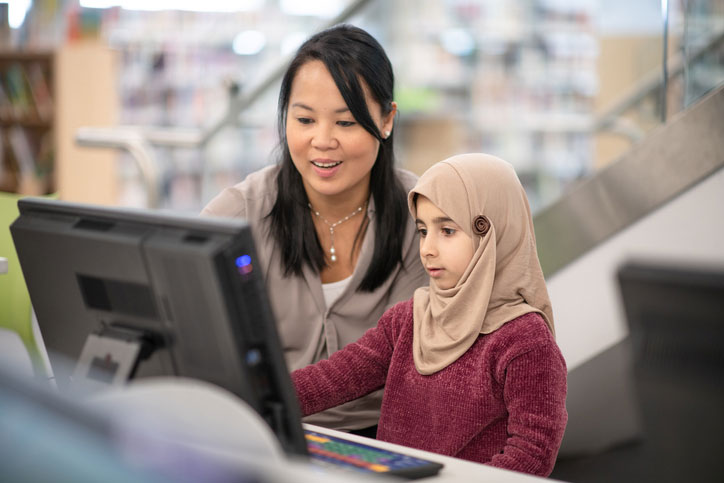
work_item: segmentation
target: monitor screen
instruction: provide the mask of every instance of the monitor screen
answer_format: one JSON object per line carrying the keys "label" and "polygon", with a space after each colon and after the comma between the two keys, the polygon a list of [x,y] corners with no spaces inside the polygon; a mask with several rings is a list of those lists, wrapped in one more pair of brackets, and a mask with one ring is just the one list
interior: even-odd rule
{"label": "monitor screen", "polygon": [[724,309],[724,266],[711,264],[707,267],[645,261],[629,261],[618,269],[618,280],[630,335],[633,360],[633,377],[643,425],[644,439],[638,453],[640,475],[651,481],[724,481],[724,464],[721,457],[724,428]]}
{"label": "monitor screen", "polygon": [[287,452],[300,455],[307,453],[298,404],[294,393],[256,257],[250,226],[242,220],[204,218],[157,211],[104,207],[51,200],[26,198],[18,201],[20,215],[10,228],[56,384],[61,391],[73,391],[79,383],[116,384],[132,378],[176,375],[212,382],[241,397],[265,419]]}

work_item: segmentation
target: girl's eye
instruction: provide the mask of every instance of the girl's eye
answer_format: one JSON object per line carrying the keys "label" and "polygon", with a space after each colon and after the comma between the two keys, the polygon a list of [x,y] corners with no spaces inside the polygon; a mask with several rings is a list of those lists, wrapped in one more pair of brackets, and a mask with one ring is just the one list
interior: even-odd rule
{"label": "girl's eye", "polygon": [[356,124],[356,122],[350,121],[338,121],[338,125],[342,126],[343,127],[350,127]]}
{"label": "girl's eye", "polygon": [[417,229],[418,232],[421,237],[425,237],[427,233],[427,229],[421,227]]}
{"label": "girl's eye", "polygon": [[456,231],[454,228],[442,228],[442,232],[447,236],[454,235]]}
{"label": "girl's eye", "polygon": [[308,118],[301,117],[297,118],[298,122],[302,124],[310,124],[314,121],[313,120],[309,118]]}

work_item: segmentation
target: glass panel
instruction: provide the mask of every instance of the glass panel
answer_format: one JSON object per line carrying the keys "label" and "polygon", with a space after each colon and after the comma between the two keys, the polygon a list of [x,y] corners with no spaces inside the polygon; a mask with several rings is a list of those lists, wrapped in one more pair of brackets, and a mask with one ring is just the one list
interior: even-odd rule
{"label": "glass panel", "polygon": [[685,4],[685,12],[682,43],[683,65],[683,93],[682,106],[688,107],[714,88],[724,82],[724,3],[720,0],[688,0]]}

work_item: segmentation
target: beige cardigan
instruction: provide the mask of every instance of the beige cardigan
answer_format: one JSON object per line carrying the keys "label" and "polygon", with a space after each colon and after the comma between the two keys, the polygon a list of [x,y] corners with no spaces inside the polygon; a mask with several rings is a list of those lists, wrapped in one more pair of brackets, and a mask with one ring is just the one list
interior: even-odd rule
{"label": "beige cardigan", "polygon": [[[347,287],[331,307],[326,307],[320,277],[305,265],[303,277],[283,277],[279,249],[268,237],[268,222],[263,218],[270,212],[275,199],[277,166],[269,166],[247,176],[242,182],[221,192],[202,211],[202,215],[246,218],[251,223],[257,251],[266,279],[266,287],[277,322],[289,369],[293,371],[322,359],[361,337],[366,330],[374,326],[385,310],[400,301],[409,299],[416,288],[428,284],[428,278],[419,260],[419,246],[414,223],[410,217],[405,227],[403,243],[403,269],[397,267],[383,284],[372,293],[355,291],[363,278],[373,253],[375,229],[375,203],[371,198],[367,209],[370,223],[364,238],[357,266]],[[358,429],[377,424],[381,401],[382,391],[378,391],[366,397],[309,417],[303,421],[336,429]],[[416,183],[416,175],[398,168],[397,174],[407,192]]]}

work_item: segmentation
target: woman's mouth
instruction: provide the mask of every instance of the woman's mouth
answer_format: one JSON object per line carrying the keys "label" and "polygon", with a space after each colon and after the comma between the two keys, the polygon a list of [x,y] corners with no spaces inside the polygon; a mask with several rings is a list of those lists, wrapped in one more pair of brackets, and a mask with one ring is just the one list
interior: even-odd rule
{"label": "woman's mouth", "polygon": [[326,169],[330,169],[335,167],[341,164],[343,162],[339,161],[331,161],[327,162],[319,161],[312,161],[312,164],[316,167]]}
{"label": "woman's mouth", "polygon": [[324,160],[313,160],[311,162],[313,169],[318,176],[322,178],[329,178],[335,175],[335,173],[341,168],[342,161]]}

